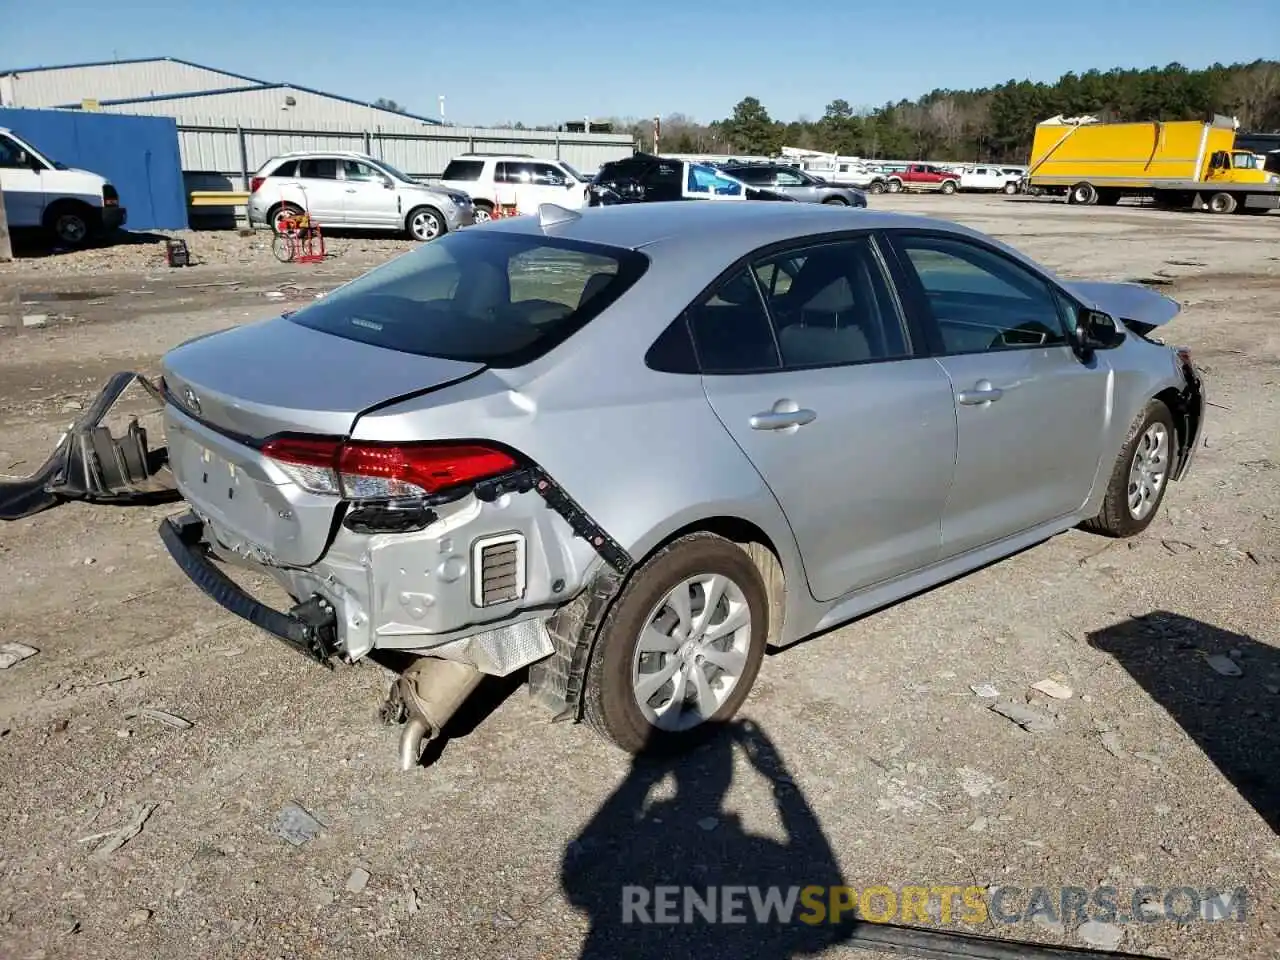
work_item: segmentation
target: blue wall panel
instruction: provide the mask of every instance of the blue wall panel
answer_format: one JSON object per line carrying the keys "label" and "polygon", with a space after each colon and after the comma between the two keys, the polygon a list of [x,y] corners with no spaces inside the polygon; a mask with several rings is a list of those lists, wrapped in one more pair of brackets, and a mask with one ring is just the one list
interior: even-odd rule
{"label": "blue wall panel", "polygon": [[171,118],[132,116],[89,112],[10,108],[0,108],[0,127],[10,128],[51,160],[99,174],[107,178],[118,190],[121,204],[127,209],[127,230],[175,230],[188,228],[187,209],[175,120]]}

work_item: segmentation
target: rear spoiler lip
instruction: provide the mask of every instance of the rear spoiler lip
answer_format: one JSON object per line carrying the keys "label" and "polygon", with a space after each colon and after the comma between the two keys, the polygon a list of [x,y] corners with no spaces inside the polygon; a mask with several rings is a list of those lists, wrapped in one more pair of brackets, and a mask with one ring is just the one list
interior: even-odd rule
{"label": "rear spoiler lip", "polygon": [[123,437],[114,437],[102,423],[116,402],[136,382],[160,408],[164,403],[160,387],[139,373],[122,372],[113,375],[95,399],[61,438],[53,453],[36,472],[25,478],[0,480],[0,520],[21,520],[70,500],[119,505],[150,505],[174,502],[181,499],[167,468],[168,457],[166,448],[149,449],[146,430],[133,418]]}

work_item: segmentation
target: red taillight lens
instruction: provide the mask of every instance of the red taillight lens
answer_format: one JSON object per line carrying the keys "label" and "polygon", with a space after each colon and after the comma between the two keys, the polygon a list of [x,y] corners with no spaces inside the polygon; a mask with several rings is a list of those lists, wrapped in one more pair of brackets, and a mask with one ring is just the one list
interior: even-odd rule
{"label": "red taillight lens", "polygon": [[250,193],[254,193],[262,186],[265,181],[265,177],[256,176],[251,178],[250,183]]}
{"label": "red taillight lens", "polygon": [[413,498],[505,473],[517,467],[514,458],[501,450],[477,444],[403,444],[343,443],[332,439],[308,437],[280,437],[269,441],[263,446],[263,453],[280,465],[293,480],[310,492],[345,497],[352,500],[380,500]]}

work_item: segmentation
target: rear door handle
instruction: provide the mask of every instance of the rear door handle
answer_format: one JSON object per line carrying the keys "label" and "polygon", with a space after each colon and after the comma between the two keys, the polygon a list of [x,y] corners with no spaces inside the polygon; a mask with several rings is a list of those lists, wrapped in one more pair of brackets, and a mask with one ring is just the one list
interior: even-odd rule
{"label": "rear door handle", "polygon": [[354,188],[346,188],[345,192],[348,193],[356,193],[358,189]]}
{"label": "rear door handle", "polygon": [[794,401],[787,399],[781,399],[774,403],[770,410],[752,415],[749,422],[752,430],[782,430],[803,426],[815,420],[817,416],[816,412],[810,409],[802,408]]}
{"label": "rear door handle", "polygon": [[958,402],[964,405],[980,405],[999,400],[1003,395],[1003,390],[994,386],[989,380],[983,379],[977,382],[972,389],[960,392],[957,396]]}

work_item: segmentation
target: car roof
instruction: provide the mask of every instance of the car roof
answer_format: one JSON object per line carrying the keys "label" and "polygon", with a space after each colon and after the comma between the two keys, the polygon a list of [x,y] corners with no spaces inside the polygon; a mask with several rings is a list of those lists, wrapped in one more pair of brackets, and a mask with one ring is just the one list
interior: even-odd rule
{"label": "car roof", "polygon": [[709,240],[714,240],[718,259],[726,263],[768,244],[846,230],[907,228],[934,229],[981,237],[991,243],[991,238],[952,222],[912,215],[826,205],[759,201],[726,201],[694,200],[612,205],[582,209],[579,216],[543,227],[537,215],[521,216],[494,221],[481,229],[527,234],[537,234],[632,249],[685,245],[704,249]]}

